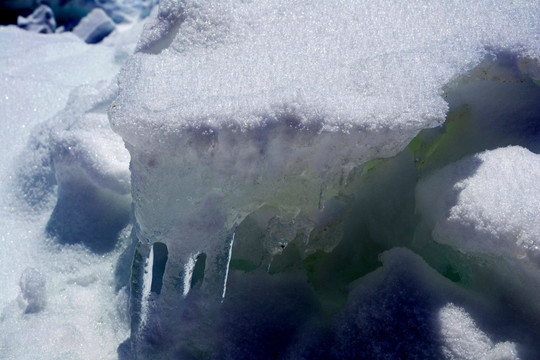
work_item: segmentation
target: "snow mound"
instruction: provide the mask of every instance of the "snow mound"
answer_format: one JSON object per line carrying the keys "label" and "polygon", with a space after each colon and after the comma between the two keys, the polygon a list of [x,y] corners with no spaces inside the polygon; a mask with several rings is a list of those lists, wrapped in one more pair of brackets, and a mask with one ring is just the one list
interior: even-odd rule
{"label": "snow mound", "polygon": [[536,58],[540,57],[540,46],[537,40],[540,7],[534,0],[500,4],[490,0],[471,3],[440,2],[427,4],[421,1],[378,3],[355,3],[336,1],[317,3],[306,1],[292,3],[278,0],[264,2],[238,1],[168,1],[161,2],[157,18],[145,28],[138,47],[139,51],[123,70],[120,79],[120,95],[111,114],[112,127],[129,143],[137,147],[151,149],[169,138],[187,137],[188,129],[235,129],[242,131],[294,119],[302,129],[319,125],[319,132],[340,130],[354,135],[369,134],[375,143],[401,144],[423,128],[436,126],[444,120],[447,105],[439,95],[443,86],[481,61],[487,52],[503,49]]}
{"label": "snow mound", "polygon": [[[93,83],[113,78],[120,66],[115,60],[115,49],[111,47],[95,46],[91,47],[71,33],[46,35],[25,31],[14,26],[0,27],[0,46],[3,50],[0,54],[0,118],[4,119],[1,124],[0,138],[6,151],[0,159],[0,176],[3,180],[0,184],[0,188],[4,196],[0,210],[5,236],[5,254],[19,254],[6,257],[0,266],[1,273],[10,275],[2,279],[2,286],[5,296],[1,303],[16,297],[19,291],[18,281],[23,270],[35,263],[35,252],[41,238],[33,235],[42,233],[41,221],[31,220],[32,226],[28,226],[27,214],[21,208],[25,208],[24,201],[20,201],[19,190],[24,184],[16,174],[35,156],[34,149],[28,146],[28,141],[35,127],[53,116],[65,107],[70,93],[74,88],[83,84]],[[37,198],[43,199],[51,193],[49,188],[42,186],[50,180],[45,178],[41,184],[31,191]],[[32,172],[36,169],[26,168],[23,172]]]}
{"label": "snow mound", "polygon": [[419,184],[417,190],[417,203],[418,209],[428,223],[434,227],[433,234],[436,241],[453,246],[464,252],[502,256],[506,258],[532,264],[536,269],[540,268],[540,187],[538,180],[540,173],[540,156],[520,147],[508,147],[484,152],[447,166]]}
{"label": "snow mound", "polygon": [[449,303],[439,311],[439,318],[441,326],[441,334],[445,344],[442,351],[446,359],[453,360],[477,359],[494,360],[498,359],[502,360],[519,359],[515,344],[510,342],[505,342],[494,344],[485,333],[478,328],[471,317],[464,309]]}
{"label": "snow mound", "polygon": [[131,208],[129,160],[129,155],[120,137],[111,130],[108,121],[106,110],[116,92],[114,87],[107,87],[105,82],[93,86],[82,86],[72,91],[66,108],[51,119],[37,127],[29,142],[28,151],[21,160],[19,176],[26,202],[33,206],[42,205],[57,184],[57,203],[47,226],[47,231],[63,243],[82,243],[97,252],[109,251],[114,247],[119,233],[129,222]]}
{"label": "snow mound", "polygon": [[[129,228],[120,232],[130,219],[129,156],[119,136],[113,133],[108,122],[107,109],[116,93],[116,86],[109,87],[121,64],[114,41],[107,46],[86,44],[73,33],[42,35],[9,26],[0,28],[0,119],[0,137],[5,151],[0,159],[0,189],[3,195],[0,201],[2,256],[0,265],[2,296],[0,300],[0,359],[40,358],[45,359],[116,359],[118,344],[128,336],[127,315],[127,292],[117,290],[126,283],[115,280],[114,267],[128,242]],[[129,38],[118,39],[124,45],[129,45]]]}
{"label": "snow mound", "polygon": [[[133,267],[131,351],[136,352],[150,342],[154,329],[147,320],[156,312],[168,319],[190,293],[196,259],[206,259],[200,292],[217,300],[226,294],[229,263],[237,224],[250,214],[266,205],[277,209],[276,221],[268,222],[266,249],[275,254],[297,237],[305,240],[330,200],[337,196],[360,166],[370,159],[394,156],[422,129],[437,126],[444,121],[448,107],[442,96],[442,88],[480,63],[486,56],[509,52],[523,58],[540,59],[539,29],[540,4],[536,1],[520,1],[502,4],[494,1],[426,3],[422,1],[357,3],[332,0],[323,2],[270,0],[262,2],[233,0],[219,1],[194,1],[167,0],[160,2],[158,14],[145,27],[135,53],[122,69],[118,79],[119,93],[109,111],[111,126],[123,139],[130,153],[136,236],[139,242]],[[165,270],[157,275],[148,265],[153,245],[167,248],[168,259],[158,262]],[[148,280],[162,284],[159,295],[144,293]],[[310,252],[326,248],[325,244],[312,244]]]}

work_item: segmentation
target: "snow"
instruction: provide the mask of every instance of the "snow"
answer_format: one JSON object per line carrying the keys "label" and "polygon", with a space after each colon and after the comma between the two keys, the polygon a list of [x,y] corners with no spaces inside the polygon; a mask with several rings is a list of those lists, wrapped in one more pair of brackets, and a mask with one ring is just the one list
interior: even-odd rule
{"label": "snow", "polygon": [[44,278],[35,268],[26,268],[22,274],[19,284],[21,292],[18,298],[19,304],[22,309],[25,313],[31,313],[38,312],[43,309],[46,304],[46,290],[45,292],[46,283]]}
{"label": "snow", "polygon": [[451,245],[464,252],[494,255],[528,264],[540,269],[540,187],[538,180],[540,173],[540,156],[520,147],[506,147],[481,153],[452,164],[442,169],[420,183],[417,190],[417,202],[418,210],[432,227],[435,241]]}
{"label": "snow", "polygon": [[[238,224],[267,206],[274,212],[265,222],[262,238],[251,237],[261,244],[242,245],[255,267],[264,263],[268,272],[280,268],[279,261],[296,263],[319,251],[331,251],[336,245],[335,241],[311,242],[318,220],[329,216],[328,204],[341,198],[363,164],[375,158],[390,157],[400,152],[420,130],[443,124],[449,107],[443,96],[447,84],[467,87],[466,81],[459,78],[490,59],[512,59],[503,69],[519,68],[535,77],[535,63],[540,57],[538,16],[540,12],[537,2],[522,1],[502,4],[493,1],[465,2],[410,2],[360,3],[336,1],[314,2],[186,1],[161,1],[158,13],[144,28],[136,50],[121,71],[118,80],[119,93],[109,111],[111,126],[122,137],[130,153],[135,221],[141,256],[147,257],[155,243],[165,244],[169,253],[160,294],[150,302],[143,296],[133,296],[131,352],[166,357],[184,348],[186,329],[214,320],[186,320],[182,329],[170,321],[176,314],[168,309],[191,309],[190,294],[204,297],[211,305],[229,287],[229,263],[246,259],[234,258],[233,241]],[[190,289],[194,260],[200,253],[208,256],[201,289]],[[174,334],[168,348],[151,342],[156,331]],[[499,82],[520,77],[488,68],[485,73],[498,78]],[[134,278],[142,283],[149,268],[139,265],[133,267]],[[285,260],[278,258],[293,243],[298,253]],[[433,193],[442,191],[432,186],[425,195],[429,202]],[[382,335],[373,346],[384,346],[386,339]],[[500,350],[514,356],[516,351],[504,346]],[[473,102],[481,108],[488,108],[489,102]],[[522,196],[511,193],[508,198],[518,201]],[[491,342],[478,345],[491,351]],[[422,214],[434,215],[429,205]],[[380,357],[392,352],[381,348]],[[385,232],[374,228],[369,235]],[[390,239],[379,247],[398,242]],[[530,221],[529,215],[515,222]],[[453,222],[448,228],[460,230]],[[202,340],[200,351],[207,351]],[[140,316],[138,309],[148,309]],[[497,130],[505,128],[497,122]]]}
{"label": "snow", "polygon": [[[124,24],[136,22],[148,16],[153,7],[157,4],[157,0],[102,0],[98,1],[92,0],[50,0],[45,3],[52,11],[57,23],[62,26],[60,28],[70,30],[83,18],[95,9],[100,9],[106,12],[109,17],[117,24]],[[42,2],[31,0],[5,0],[0,5],[0,10],[6,13],[4,21],[9,20],[13,14],[25,15],[40,8]]]}
{"label": "snow", "polygon": [[468,293],[458,286],[435,272],[420,257],[405,249],[396,247],[381,254],[382,267],[371,273],[352,285],[347,305],[336,323],[336,340],[334,354],[337,358],[399,358],[403,353],[412,358],[434,358],[451,360],[464,359],[519,359],[516,348],[517,344],[511,341],[495,343],[484,333],[473,318],[475,317],[489,328],[489,319],[500,318],[500,314],[489,312],[494,310],[489,303],[482,303],[472,292]]}
{"label": "snow", "polygon": [[[396,358],[402,355],[448,359],[532,359],[538,357],[540,237],[538,102],[540,7],[537,1],[396,1],[363,3],[332,0],[326,2],[163,0],[146,24],[120,25],[100,43],[90,46],[72,33],[41,35],[9,26],[0,28],[0,141],[6,151],[0,160],[0,288],[0,357],[8,359],[39,358],[99,359],[224,357],[237,359],[273,357],[283,359]],[[132,20],[153,2],[106,1],[100,4],[114,21]],[[420,130],[441,125],[446,118],[447,124],[415,139],[420,145],[410,143]]]}
{"label": "snow", "polygon": [[17,25],[23,29],[39,33],[54,33],[56,29],[56,22],[52,10],[46,5],[41,5],[35,9],[33,13],[26,17],[19,16],[17,19]]}
{"label": "snow", "polygon": [[536,58],[540,56],[538,41],[538,7],[535,2],[523,1],[502,4],[494,1],[462,2],[429,2],[419,1],[372,3],[329,1],[322,3],[302,1],[291,4],[281,1],[247,2],[231,1],[215,1],[161,2],[158,17],[144,31],[138,46],[139,51],[129,62],[120,76],[120,95],[111,114],[113,128],[129,143],[140,149],[153,149],[168,139],[186,136],[188,129],[250,129],[294,118],[302,128],[319,126],[323,132],[341,130],[363,138],[367,134],[376,148],[401,146],[421,129],[438,125],[444,120],[447,105],[440,96],[442,87],[480,62],[488,51],[503,49]]}
{"label": "snow", "polygon": [[478,329],[478,328],[470,316],[464,309],[450,303],[439,310],[439,318],[441,325],[441,334],[445,344],[442,351],[446,359],[492,359],[519,359],[515,344],[510,342],[505,342],[494,344],[485,333]]}
{"label": "snow", "polygon": [[[128,154],[121,139],[111,131],[106,113],[107,107],[115,93],[115,87],[108,86],[122,64],[116,60],[116,49],[112,46],[89,46],[73,34],[41,35],[9,26],[0,28],[0,45],[3,50],[0,56],[0,94],[1,140],[4,150],[0,163],[0,190],[3,194],[0,204],[1,242],[0,284],[2,291],[0,302],[0,357],[7,359],[37,358],[50,359],[61,357],[75,359],[116,358],[116,348],[128,335],[125,290],[119,292],[115,289],[114,268],[120,253],[126,245],[128,233],[120,232],[111,244],[104,244],[102,253],[91,251],[92,236],[99,237],[104,230],[102,225],[69,222],[75,218],[88,219],[90,214],[110,222],[116,213],[123,217],[123,225],[117,231],[122,230],[129,220],[130,208]],[[66,229],[71,228],[71,237],[62,242],[50,237],[54,215],[63,213],[65,217],[55,229],[66,234]],[[61,201],[64,193],[79,195],[75,203],[71,208]],[[84,203],[79,202],[86,194],[91,194]]]}
{"label": "snow", "polygon": [[[114,63],[114,50],[105,48],[90,48],[75,36],[70,34],[50,36],[31,33],[12,27],[2,27],[0,31],[0,42],[2,49],[0,71],[4,80],[0,85],[1,119],[16,119],[16,121],[2,121],[2,142],[4,147],[9,150],[1,160],[2,177],[4,180],[1,184],[4,193],[2,210],[5,221],[12,221],[19,217],[9,215],[16,210],[11,209],[18,203],[14,193],[14,171],[17,167],[19,156],[28,140],[33,127],[51,117],[65,106],[68,99],[69,92],[78,85],[107,79],[113,76],[118,69],[118,65]],[[8,253],[18,253],[25,254],[25,244],[17,249],[17,242],[10,235],[12,229],[18,232],[32,230],[17,226],[6,225],[7,244],[14,241],[12,247],[3,249]],[[18,275],[3,286],[6,296],[3,300],[13,298],[16,293]],[[3,272],[23,271],[17,257],[2,263]],[[28,246],[27,251],[32,251],[32,246]]]}

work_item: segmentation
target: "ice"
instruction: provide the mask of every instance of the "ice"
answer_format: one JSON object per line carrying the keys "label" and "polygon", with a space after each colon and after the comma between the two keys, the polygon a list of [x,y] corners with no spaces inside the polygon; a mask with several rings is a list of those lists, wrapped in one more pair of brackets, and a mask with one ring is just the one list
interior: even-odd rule
{"label": "ice", "polygon": [[[36,358],[103,359],[340,359],[347,358],[538,359],[540,308],[537,213],[538,142],[539,4],[532,1],[498,2],[494,1],[425,3],[421,1],[358,4],[333,0],[325,2],[163,1],[136,42],[144,24],[120,25],[100,43],[89,47],[74,34],[38,35],[11,27],[0,27],[0,92],[1,142],[6,152],[0,160],[0,223],[2,230],[0,252],[0,358],[13,359]],[[99,2],[114,22],[134,19],[154,2]],[[82,17],[88,4],[80,1],[75,8]],[[463,179],[459,169],[474,170]],[[128,57],[117,82],[114,76]],[[123,13],[124,5],[137,11]]]}
{"label": "ice", "polygon": [[489,359],[493,360],[498,359],[519,359],[515,344],[510,342],[506,342],[494,344],[476,325],[469,315],[464,309],[449,303],[440,310],[439,314],[439,318],[441,325],[441,332],[443,340],[445,344],[442,351],[446,359]]}
{"label": "ice", "polygon": [[[329,325],[322,321],[308,322],[309,330],[292,336],[285,356],[278,358],[291,359],[384,359],[407,358],[434,359],[519,359],[524,354],[517,351],[521,346],[520,341],[528,337],[524,328],[509,335],[500,331],[512,318],[498,312],[489,299],[483,299],[475,293],[467,291],[455,283],[437,273],[420,258],[409,250],[397,247],[381,254],[382,267],[360,278],[351,284],[347,303],[342,311],[335,316]],[[244,358],[242,351],[229,355],[235,358]],[[305,312],[310,307],[307,302],[302,308]],[[300,300],[303,296],[301,286],[298,291]]]}
{"label": "ice", "polygon": [[44,6],[50,8],[56,17],[56,23],[63,26],[68,30],[72,30],[81,20],[95,9],[99,9],[103,11],[117,24],[124,24],[136,22],[148,16],[152,8],[157,4],[157,0],[102,0],[98,1],[92,0],[50,0],[43,5],[41,1],[29,0],[7,0],[0,2],[0,9],[3,13],[2,20],[2,24],[15,23],[15,19],[10,19],[19,15],[25,15],[42,8]]}
{"label": "ice", "polygon": [[36,8],[32,14],[25,18],[26,17],[19,16],[17,19],[17,25],[23,29],[39,33],[54,33],[56,29],[56,23],[52,9],[46,5],[41,5]]}
{"label": "ice", "polygon": [[97,8],[92,10],[89,14],[84,17],[73,30],[73,32],[87,43],[93,44],[101,41],[115,29],[115,25],[113,22],[102,9]]}
{"label": "ice", "polygon": [[464,159],[444,168],[420,183],[417,190],[417,206],[424,219],[433,229],[433,235],[436,241],[451,245],[462,251],[475,254],[494,255],[540,268],[540,187],[537,180],[540,175],[540,156],[520,147],[508,147],[484,152]]}
{"label": "ice", "polygon": [[[489,58],[508,53],[525,63],[540,58],[537,18],[540,10],[537,2],[498,3],[493,1],[429,3],[421,2],[354,3],[331,0],[323,3],[271,1],[261,3],[232,1],[162,1],[156,17],[145,27],[134,56],[129,59],[119,75],[119,94],[109,111],[112,128],[122,136],[130,152],[136,236],[139,240],[137,255],[146,260],[154,244],[166,245],[169,254],[162,280],[164,285],[149,311],[141,314],[144,303],[140,282],[144,282],[144,260],[133,267],[133,279],[138,283],[132,290],[132,349],[135,353],[147,346],[162,322],[146,323],[142,320],[154,316],[167,322],[169,308],[182,308],[191,291],[185,291],[193,276],[194,260],[200,253],[206,256],[204,277],[200,292],[217,301],[224,292],[230,262],[248,259],[251,266],[268,265],[268,271],[285,266],[271,262],[296,240],[297,258],[304,259],[320,250],[331,251],[337,244],[309,242],[320,219],[331,218],[326,206],[341,195],[358,170],[368,160],[396,155],[422,129],[441,125],[449,108],[443,97],[443,88]],[[274,214],[251,218],[267,225],[259,245],[241,244],[245,259],[238,259],[230,249],[239,223],[266,207]]]}
{"label": "ice", "polygon": [[385,143],[386,147],[399,146],[421,128],[435,126],[443,121],[447,106],[439,96],[442,87],[458,75],[478,64],[490,49],[505,49],[538,58],[537,27],[533,14],[538,10],[533,1],[503,5],[487,1],[461,5],[444,3],[424,7],[422,2],[375,4],[349,4],[337,1],[320,4],[301,2],[294,5],[273,1],[264,4],[202,1],[179,5],[172,0],[161,3],[157,19],[147,27],[139,44],[140,52],[134,56],[120,81],[122,89],[118,103],[123,105],[112,112],[115,129],[132,145],[143,148],[174,138],[182,128],[200,127],[245,129],[281,122],[283,118],[295,118],[301,126],[322,126],[325,131],[340,129],[362,137],[368,134],[377,148],[382,148],[378,135],[394,139]]}

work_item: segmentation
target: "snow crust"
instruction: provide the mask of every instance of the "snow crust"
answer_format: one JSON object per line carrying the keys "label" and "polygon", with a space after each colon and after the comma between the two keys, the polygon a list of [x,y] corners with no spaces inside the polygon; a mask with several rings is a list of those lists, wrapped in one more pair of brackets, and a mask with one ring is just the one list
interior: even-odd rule
{"label": "snow crust", "polygon": [[450,303],[440,309],[439,318],[441,325],[441,333],[445,343],[442,351],[447,359],[489,359],[493,360],[498,359],[519,359],[515,344],[510,342],[503,342],[494,344],[489,337],[478,328],[470,316],[464,309]]}
{"label": "snow crust", "polygon": [[157,18],[144,31],[138,46],[139,50],[120,75],[120,95],[111,114],[112,125],[125,141],[141,149],[153,149],[171,137],[187,136],[187,129],[227,129],[247,130],[294,118],[300,128],[320,127],[318,132],[340,130],[354,135],[368,134],[379,147],[381,143],[401,145],[420,129],[439,125],[443,120],[448,107],[440,96],[442,87],[480,62],[488,51],[504,49],[537,58],[540,54],[538,39],[538,5],[535,1],[501,2],[490,1],[466,2],[426,2],[420,1],[372,3],[329,1],[323,3],[270,1],[263,2],[225,1],[162,1]]}
{"label": "snow crust", "polygon": [[529,264],[537,269],[540,269],[540,187],[538,181],[540,174],[540,156],[520,147],[507,147],[484,152],[449,165],[420,183],[417,189],[417,202],[418,210],[433,228],[433,235],[436,241],[451,245],[465,252],[488,255],[494,255]]}

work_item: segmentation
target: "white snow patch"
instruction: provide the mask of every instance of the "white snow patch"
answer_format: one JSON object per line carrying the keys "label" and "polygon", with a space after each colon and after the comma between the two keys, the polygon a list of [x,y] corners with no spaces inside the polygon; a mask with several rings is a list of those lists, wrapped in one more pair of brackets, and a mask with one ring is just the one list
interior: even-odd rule
{"label": "white snow patch", "polygon": [[451,303],[449,303],[439,311],[439,319],[441,327],[441,335],[444,343],[442,351],[446,359],[451,360],[471,360],[475,359],[480,360],[503,360],[519,359],[515,343],[509,342],[503,342],[494,344],[487,335],[478,328],[473,320],[465,310]]}
{"label": "white snow patch", "polygon": [[187,1],[166,0],[161,2],[157,18],[146,27],[139,43],[139,50],[123,70],[120,79],[120,95],[111,114],[112,127],[129,143],[139,148],[150,149],[165,143],[165,139],[189,136],[187,129],[225,128],[248,129],[294,118],[303,126],[322,125],[321,131],[341,130],[352,134],[367,133],[382,140],[374,143],[401,144],[421,129],[438,125],[444,120],[447,105],[440,96],[442,87],[480,62],[487,53],[503,49],[536,58],[540,57],[540,45],[538,41],[540,6],[536,1],[497,2],[488,0],[480,1],[428,2],[422,1],[392,2],[296,1]]}
{"label": "white snow patch", "polygon": [[520,147],[513,146],[484,152],[464,159],[444,168],[420,183],[417,188],[417,203],[418,209],[428,223],[434,228],[433,235],[436,241],[451,245],[465,252],[496,255],[532,265],[540,270],[540,182],[540,156]]}
{"label": "white snow patch", "polygon": [[[0,140],[4,148],[0,163],[0,225],[2,229],[0,257],[0,286],[2,293],[0,300],[0,359],[38,358],[43,359],[115,359],[117,346],[130,334],[126,314],[127,303],[123,291],[116,293],[114,278],[114,267],[128,235],[125,231],[119,236],[118,246],[108,253],[97,254],[80,245],[62,245],[46,236],[45,229],[56,199],[56,193],[47,180],[37,177],[33,191],[39,201],[30,205],[21,195],[22,179],[31,177],[50,165],[36,160],[52,160],[56,156],[60,182],[81,169],[95,186],[105,189],[102,194],[118,193],[124,196],[129,190],[128,155],[123,148],[121,139],[110,130],[106,114],[107,88],[104,84],[113,79],[121,64],[114,46],[88,45],[72,34],[40,35],[9,26],[0,28]],[[105,103],[105,107],[100,109],[100,95]],[[54,115],[63,109],[62,114],[47,122]],[[43,137],[36,136],[41,128]],[[80,203],[81,209],[88,204]]]}

